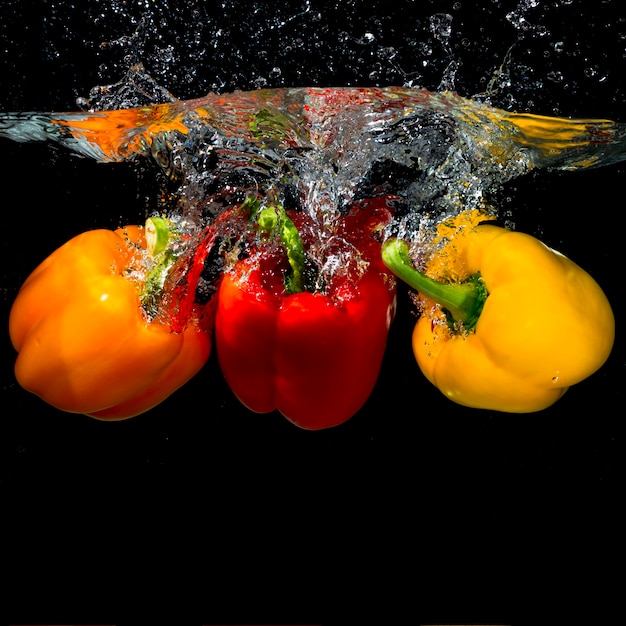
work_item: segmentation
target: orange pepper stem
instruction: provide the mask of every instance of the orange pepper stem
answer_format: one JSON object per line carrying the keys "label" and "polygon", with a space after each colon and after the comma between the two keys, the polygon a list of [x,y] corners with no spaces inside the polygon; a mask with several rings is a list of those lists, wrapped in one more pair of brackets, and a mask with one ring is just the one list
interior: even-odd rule
{"label": "orange pepper stem", "polygon": [[145,226],[147,249],[151,262],[147,269],[140,299],[144,310],[149,319],[155,319],[163,298],[163,290],[167,275],[177,257],[177,253],[172,246],[177,241],[177,234],[170,220],[162,217],[154,216],[146,221]]}
{"label": "orange pepper stem", "polygon": [[149,254],[153,257],[164,251],[167,247],[171,237],[171,221],[165,218],[158,216],[154,216],[146,219],[145,227],[147,250]]}
{"label": "orange pepper stem", "polygon": [[474,328],[482,311],[487,295],[487,290],[478,273],[471,276],[466,280],[460,283],[441,283],[427,276],[414,267],[410,256],[409,247],[406,241],[394,238],[390,238],[383,243],[382,250],[382,258],[385,265],[399,278],[423,295],[437,302],[448,313],[453,325],[461,325],[466,332]]}

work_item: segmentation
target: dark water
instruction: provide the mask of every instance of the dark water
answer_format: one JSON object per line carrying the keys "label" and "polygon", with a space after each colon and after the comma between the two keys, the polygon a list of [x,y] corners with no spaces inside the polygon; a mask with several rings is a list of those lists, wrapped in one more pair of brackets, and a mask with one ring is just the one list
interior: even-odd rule
{"label": "dark water", "polygon": [[[364,409],[344,426],[320,433],[301,432],[278,415],[260,416],[244,411],[230,394],[213,357],[202,374],[149,414],[115,425],[57,412],[20,389],[13,380],[13,348],[3,339],[0,486],[6,522],[2,547],[11,581],[2,589],[1,613],[14,622],[201,623],[365,623],[422,622],[517,623],[574,617],[595,623],[622,617],[621,574],[613,568],[623,559],[624,428],[621,417],[625,365],[619,215],[625,172],[621,165],[585,172],[539,172],[507,183],[497,197],[502,216],[573,258],[598,280],[614,305],[618,332],[614,353],[601,371],[566,394],[554,407],[533,416],[512,416],[469,410],[449,403],[422,379],[409,348],[414,317],[404,291],[378,386]],[[124,96],[152,101],[261,87],[413,85],[436,89],[443,86],[509,110],[624,120],[626,16],[619,2],[464,2],[335,3],[153,2],[119,2],[3,3],[0,21],[0,110],[74,110],[81,104],[106,105],[112,91],[93,88],[121,81],[129,66],[140,61],[151,78]],[[148,164],[101,165],[40,146],[2,143],[1,163],[5,190],[1,275],[4,320],[20,283],[41,259],[74,234],[90,228],[142,220],[158,199],[159,173]]]}

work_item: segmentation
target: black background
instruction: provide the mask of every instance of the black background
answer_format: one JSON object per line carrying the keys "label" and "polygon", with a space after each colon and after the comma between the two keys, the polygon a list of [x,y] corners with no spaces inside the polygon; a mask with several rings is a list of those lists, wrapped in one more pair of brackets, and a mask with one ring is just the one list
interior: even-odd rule
{"label": "black background", "polygon": [[[364,409],[342,427],[315,433],[301,431],[278,415],[254,415],[241,408],[224,383],[214,357],[196,378],[153,411],[122,423],[105,423],[56,411],[17,386],[12,369],[15,356],[6,332],[1,335],[0,501],[2,516],[0,618],[16,622],[205,623],[376,623],[464,622],[537,623],[624,618],[623,597],[624,381],[622,213],[625,167],[615,166],[594,171],[534,174],[509,184],[501,193],[502,212],[521,230],[532,233],[577,261],[599,281],[614,306],[618,333],[612,357],[598,373],[569,391],[554,407],[530,416],[470,410],[451,404],[422,378],[411,353],[412,308],[403,290],[379,382]],[[625,119],[626,15],[618,15],[620,3],[548,2],[342,2],[190,2],[106,3],[3,2],[0,15],[0,110],[69,110],[96,85],[120,79],[128,63],[140,59],[158,82],[180,98],[260,86],[418,84],[435,90],[450,61],[461,61],[453,85],[465,97],[482,93],[512,48],[511,87],[493,94],[496,104],[540,113]],[[53,249],[83,230],[143,221],[151,190],[135,164],[98,165],[43,147],[1,141],[2,221],[0,297],[5,328],[11,303],[25,276]],[[100,45],[133,33],[132,16],[141,16],[141,4],[150,18],[135,58],[124,45]],[[428,17],[438,13],[452,15],[452,37],[442,41],[433,35]]]}

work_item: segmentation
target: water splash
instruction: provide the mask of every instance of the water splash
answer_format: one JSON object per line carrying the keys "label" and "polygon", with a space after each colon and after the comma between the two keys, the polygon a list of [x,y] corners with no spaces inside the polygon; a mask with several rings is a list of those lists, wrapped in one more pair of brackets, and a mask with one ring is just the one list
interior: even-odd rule
{"label": "water splash", "polygon": [[[435,224],[460,211],[489,207],[490,196],[500,185],[535,168],[573,169],[595,167],[623,160],[626,153],[626,131],[623,125],[605,120],[575,120],[511,113],[446,92],[438,93],[400,87],[380,89],[280,89],[207,96],[193,101],[168,101],[163,104],[129,109],[63,114],[5,114],[0,117],[0,135],[18,141],[54,141],[79,154],[104,162],[135,159],[143,155],[151,157],[178,188],[174,196],[176,204],[167,208],[200,228],[228,209],[249,197],[277,201],[292,209],[307,212],[320,227],[330,224],[356,203],[383,197],[395,214],[394,229],[408,233],[423,232],[425,219]],[[107,93],[113,97],[127,98],[124,88]]]}
{"label": "water splash", "polygon": [[[504,183],[539,167],[574,169],[613,163],[624,158],[624,130],[620,124],[599,120],[567,120],[511,113],[532,103],[548,81],[568,89],[573,84],[557,61],[567,56],[571,43],[548,20],[565,2],[548,4],[522,0],[505,15],[513,39],[496,63],[478,77],[486,87],[467,100],[452,94],[467,85],[468,64],[463,62],[463,53],[484,50],[464,31],[462,2],[414,21],[414,36],[399,43],[387,17],[355,16],[329,30],[329,20],[307,0],[269,9],[254,3],[249,19],[232,20],[241,7],[236,2],[224,1],[219,15],[200,3],[129,3],[119,0],[90,7],[95,30],[106,24],[108,38],[87,40],[102,59],[98,74],[104,81],[76,101],[82,113],[59,115],[43,113],[4,115],[0,118],[0,136],[20,141],[51,140],[89,158],[108,162],[149,157],[161,168],[168,191],[162,210],[179,220],[190,236],[248,197],[277,200],[292,209],[308,213],[325,238],[314,255],[320,268],[346,267],[328,254],[333,222],[355,205],[380,198],[395,213],[390,231],[426,245],[438,222],[465,209],[491,209],[491,198]],[[318,83],[316,74],[302,75],[291,61],[296,53],[302,67],[310,56],[328,72],[339,62],[358,79],[365,74],[373,84],[399,78],[400,88],[309,89],[296,87],[302,81]],[[530,44],[542,43],[548,61],[543,76],[530,60]],[[588,62],[584,78],[601,81],[606,73],[599,62]],[[176,96],[205,87],[213,94],[194,101],[179,100]],[[341,45],[326,57],[324,46],[332,34]],[[71,35],[57,8],[51,21]],[[432,93],[418,87],[429,80],[439,93]],[[228,93],[236,86],[258,91]],[[201,73],[205,65],[214,68],[211,75]],[[324,23],[324,37],[314,36]]]}

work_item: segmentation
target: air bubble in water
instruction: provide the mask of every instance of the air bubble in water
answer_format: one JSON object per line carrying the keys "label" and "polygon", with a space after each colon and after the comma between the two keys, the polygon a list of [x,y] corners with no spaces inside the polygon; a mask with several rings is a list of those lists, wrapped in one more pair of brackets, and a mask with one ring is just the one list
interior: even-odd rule
{"label": "air bubble in water", "polygon": [[560,83],[564,81],[564,77],[561,71],[551,71],[546,74],[546,78],[551,81],[556,83]]}
{"label": "air bubble in water", "polygon": [[452,35],[452,30],[453,18],[450,14],[444,13],[439,13],[431,16],[429,20],[430,31],[433,35],[435,39],[441,43],[446,48],[448,47],[449,41]]}

